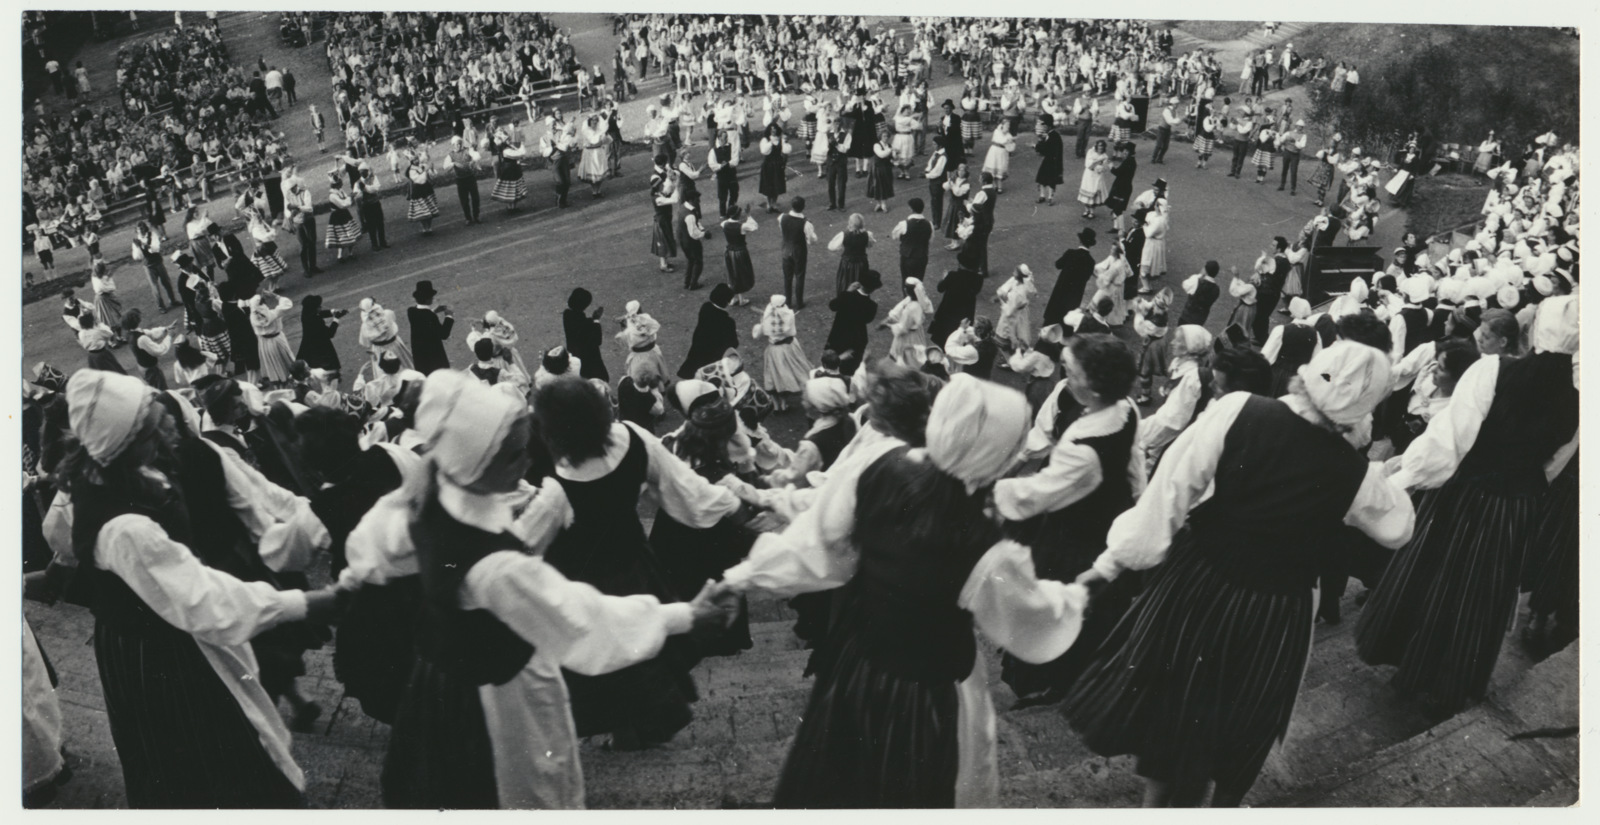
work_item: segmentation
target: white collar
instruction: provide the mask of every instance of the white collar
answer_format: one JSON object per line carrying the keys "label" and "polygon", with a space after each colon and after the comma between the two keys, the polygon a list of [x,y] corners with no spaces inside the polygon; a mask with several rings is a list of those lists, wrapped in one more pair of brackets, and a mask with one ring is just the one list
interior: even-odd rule
{"label": "white collar", "polygon": [[494,534],[504,532],[511,526],[513,519],[510,505],[499,496],[476,493],[451,483],[445,479],[439,478],[438,502],[452,518],[468,526]]}
{"label": "white collar", "polygon": [[[1131,406],[1127,399],[1120,399],[1115,403],[1100,411],[1083,415],[1071,423],[1062,434],[1062,440],[1101,437],[1113,434],[1121,429]],[[1065,393],[1067,390],[1064,386],[1061,391]]]}
{"label": "white collar", "polygon": [[626,424],[619,422],[614,422],[608,435],[604,456],[589,459],[578,465],[574,466],[564,459],[557,462],[556,471],[558,475],[569,480],[582,482],[593,481],[608,475],[621,463],[631,444],[630,431]]}

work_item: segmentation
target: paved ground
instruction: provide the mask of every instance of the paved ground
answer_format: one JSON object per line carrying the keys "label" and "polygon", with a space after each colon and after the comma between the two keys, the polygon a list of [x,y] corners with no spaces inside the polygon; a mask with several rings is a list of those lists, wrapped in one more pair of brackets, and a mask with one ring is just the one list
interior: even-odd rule
{"label": "paved ground", "polygon": [[[703,292],[682,292],[680,274],[658,274],[649,252],[650,211],[644,196],[648,162],[637,154],[624,160],[624,177],[606,183],[604,199],[576,193],[570,210],[555,210],[548,172],[531,174],[532,207],[513,215],[486,201],[483,226],[466,227],[447,196],[435,236],[425,238],[401,218],[399,202],[387,202],[392,249],[360,256],[308,282],[294,272],[284,278],[289,298],[319,292],[331,307],[352,307],[366,295],[396,309],[407,307],[415,280],[429,277],[463,324],[493,308],[518,325],[525,355],[561,342],[559,314],[572,287],[587,286],[613,314],[634,298],[663,323],[661,343],[673,367],[683,355]],[[1355,659],[1347,623],[1322,629],[1288,739],[1250,796],[1252,804],[1335,804],[1382,799],[1392,804],[1566,804],[1576,797],[1576,740],[1507,741],[1527,717],[1517,704],[1484,706],[1418,740],[1428,723],[1388,691],[1382,674]],[[599,808],[760,806],[767,802],[809,688],[785,609],[772,603],[756,606],[757,648],[737,658],[708,661],[695,672],[703,694],[693,724],[668,747],[644,753],[615,754],[590,741],[583,748],[591,806]],[[1139,190],[1161,175],[1171,183],[1174,204],[1168,284],[1175,284],[1211,257],[1246,270],[1275,234],[1292,235],[1314,212],[1309,198],[1225,178],[1225,158],[1208,171],[1195,171],[1188,146],[1174,145],[1167,166],[1149,166],[1149,140],[1140,140]],[[1013,806],[1124,806],[1138,803],[1138,783],[1125,762],[1088,755],[1054,708],[1001,714],[1002,799]],[[68,740],[79,773],[57,803],[64,807],[116,807],[122,804],[118,763],[109,741],[89,639],[92,623],[81,610],[29,604],[26,613],[61,672]],[[308,798],[323,807],[373,807],[387,731],[340,700],[327,654],[312,655],[305,687],[329,709],[321,733],[296,738],[295,752],[311,779]],[[1069,158],[1066,184],[1054,208],[1034,205],[1032,181],[1037,161],[1023,137],[998,211],[987,294],[1018,262],[1031,265],[1041,289],[1036,318],[1056,277],[1051,264],[1085,224],[1072,200],[1082,165]],[[279,50],[271,17],[235,12],[222,18],[230,43],[261,42],[269,63],[293,63],[307,100],[327,85],[317,52]],[[24,364],[45,359],[68,371],[83,365],[82,353],[58,321],[56,301],[24,307]],[[779,285],[777,236],[769,215],[751,242],[760,297]],[[603,15],[569,16],[586,63],[597,62],[606,50]],[[178,315],[157,315],[138,266],[128,263],[118,272],[124,302],[171,323]],[[800,313],[800,339],[815,358],[831,318],[822,300]],[[837,265],[834,256],[819,248],[812,253],[808,292],[825,299]],[[1509,645],[1495,683],[1515,699],[1529,664]],[[795,162],[789,189],[820,207],[826,195],[809,164]],[[1561,698],[1576,694],[1558,660],[1526,681]],[[298,154],[307,155],[303,102],[283,121]],[[863,213],[882,242],[904,212],[901,205],[890,216]],[[1380,220],[1378,236],[1387,245],[1397,238],[1405,215],[1389,212]],[[824,241],[842,228],[843,215],[811,210]],[[353,328],[335,338],[347,365],[360,364]],[[722,244],[707,243],[707,282],[720,277]],[[888,276],[896,272],[894,247],[879,246],[871,257]],[[930,287],[955,261],[937,246],[930,267]],[[865,211],[864,180],[851,179],[850,208]],[[1372,790],[1404,767],[1408,789]],[[1223,299],[1208,326],[1219,331],[1233,303]],[[802,425],[793,413],[773,428],[781,437]],[[744,185],[754,201],[755,164],[747,157]],[[736,309],[744,337],[758,313]],[[608,343],[605,357],[616,370],[625,352]],[[128,245],[115,234],[104,245],[115,256]],[[996,706],[1011,705],[1009,690],[996,684]],[[629,104],[629,121],[641,122],[643,100]],[[462,342],[450,352],[459,365],[470,357]],[[247,45],[234,47],[242,60],[255,58]],[[1105,212],[1089,226],[1109,230]],[[879,333],[874,345],[881,354],[888,334]],[[885,313],[894,298],[878,294]],[[901,190],[899,204],[919,190]],[[286,331],[298,341],[297,322]]]}

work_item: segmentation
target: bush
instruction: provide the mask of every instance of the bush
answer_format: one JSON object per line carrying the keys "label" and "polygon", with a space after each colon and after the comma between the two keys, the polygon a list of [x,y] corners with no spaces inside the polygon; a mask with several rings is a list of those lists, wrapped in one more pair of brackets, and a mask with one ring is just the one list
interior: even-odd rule
{"label": "bush", "polygon": [[[1367,67],[1352,102],[1346,107],[1326,85],[1315,84],[1309,89],[1312,115],[1357,145],[1396,148],[1414,130],[1438,142],[1475,144],[1494,129],[1508,154],[1518,153],[1536,136],[1552,130],[1565,139],[1577,139],[1579,118],[1579,62],[1560,59],[1564,45],[1557,30],[1523,30],[1496,38],[1466,27],[1450,45],[1434,42],[1385,66]],[[1543,36],[1551,40],[1547,55],[1533,55],[1507,40],[1526,40]]]}

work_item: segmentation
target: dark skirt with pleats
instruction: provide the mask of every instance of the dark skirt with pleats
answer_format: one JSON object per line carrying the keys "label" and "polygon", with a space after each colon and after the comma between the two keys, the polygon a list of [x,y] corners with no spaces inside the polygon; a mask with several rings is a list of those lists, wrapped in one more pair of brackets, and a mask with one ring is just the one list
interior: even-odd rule
{"label": "dark skirt with pleats", "polygon": [[1491,492],[1470,482],[1453,480],[1439,488],[1423,492],[1417,500],[1416,528],[1411,542],[1396,555],[1365,606],[1355,631],[1359,656],[1369,664],[1399,666],[1391,683],[1403,695],[1424,697],[1439,711],[1455,713],[1483,698],[1517,604],[1519,576],[1525,549],[1534,529],[1539,500],[1536,495],[1509,497]]}
{"label": "dark skirt with pleats", "polygon": [[[687,601],[694,598],[707,580],[721,580],[724,571],[746,558],[758,534],[741,525],[725,520],[709,528],[701,529],[689,527],[675,520],[663,510],[658,510],[650,535],[650,545],[671,584],[677,600]],[[733,623],[726,630],[691,633],[689,637],[701,656],[731,656],[752,648],[747,600],[740,596],[738,613]]]}
{"label": "dark skirt with pleats", "polygon": [[1529,557],[1538,561],[1525,564],[1524,589],[1530,592],[1529,607],[1535,616],[1554,615],[1561,623],[1570,623],[1575,630],[1578,615],[1580,585],[1578,519],[1579,493],[1577,456],[1574,456],[1564,471],[1553,483],[1540,509],[1538,525],[1529,549]]}
{"label": "dark skirt with pleats", "polygon": [[959,760],[957,685],[953,682],[921,682],[896,675],[873,661],[855,638],[847,634],[829,644],[839,646],[826,656],[778,783],[774,803],[778,808],[953,808]]}
{"label": "dark skirt with pleats", "polygon": [[398,707],[381,778],[383,804],[387,807],[398,809],[493,809],[499,806],[493,754],[477,686],[446,672],[419,656],[414,659],[410,678]]}
{"label": "dark skirt with pleats", "polygon": [[381,586],[366,585],[353,594],[349,608],[338,625],[333,660],[335,676],[343,684],[346,695],[360,702],[363,713],[385,724],[393,724],[414,663],[415,653],[415,619],[421,609],[419,580],[413,575]]}
{"label": "dark skirt with pleats", "polygon": [[856,258],[847,255],[841,258],[836,275],[836,292],[842,294],[848,290],[851,284],[861,282],[865,274],[871,268],[866,257]]}
{"label": "dark skirt with pleats", "polygon": [[122,766],[128,805],[133,808],[176,809],[227,808],[267,809],[304,807],[304,798],[266,752],[255,729],[191,636],[172,627],[134,622],[123,624],[97,617],[94,638],[95,653],[113,742]]}
{"label": "dark skirt with pleats", "polygon": [[735,294],[742,294],[748,292],[753,288],[755,280],[751,258],[747,248],[730,248],[725,251],[725,262],[727,269],[727,282]]}
{"label": "dark skirt with pleats", "polygon": [[1219,571],[1186,533],[1179,533],[1167,562],[1153,572],[1148,587],[1110,634],[1063,704],[1063,712],[1091,750],[1103,756],[1136,755],[1140,776],[1188,786],[1210,781],[1241,798],[1254,782],[1273,745],[1287,730],[1311,648],[1314,601],[1312,586],[1293,592],[1271,592],[1246,586]]}

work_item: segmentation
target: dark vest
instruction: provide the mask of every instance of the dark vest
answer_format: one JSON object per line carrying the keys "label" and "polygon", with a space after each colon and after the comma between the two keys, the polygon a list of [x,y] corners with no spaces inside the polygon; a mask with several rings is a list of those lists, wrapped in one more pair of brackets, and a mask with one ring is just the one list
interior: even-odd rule
{"label": "dark vest", "polygon": [[420,521],[412,526],[424,599],[417,644],[417,654],[434,665],[472,685],[506,684],[530,661],[535,648],[486,610],[462,610],[459,605],[459,592],[463,580],[475,564],[494,552],[521,548],[520,541],[507,534],[491,534],[454,520],[435,499],[425,506]]}
{"label": "dark vest", "polygon": [[1404,353],[1408,354],[1418,346],[1433,338],[1428,310],[1417,307],[1408,307],[1400,309],[1400,314],[1406,323],[1406,332],[1404,344]]}
{"label": "dark vest", "polygon": [[1202,276],[1193,295],[1189,297],[1176,325],[1205,325],[1213,305],[1220,295],[1220,288],[1216,280]]}
{"label": "dark vest", "polygon": [[737,168],[733,164],[733,157],[730,145],[725,145],[715,148],[715,154],[720,167],[716,172],[718,180],[724,182],[732,182],[737,180],[738,174]]}
{"label": "dark vest", "polygon": [[802,216],[798,217],[790,214],[784,214],[778,219],[782,240],[783,254],[787,257],[799,258],[807,256],[807,247],[805,232],[806,218]]}
{"label": "dark vest", "polygon": [[928,256],[929,244],[933,233],[932,224],[928,220],[907,219],[906,224],[906,232],[900,239],[900,256],[902,260],[926,260]]}
{"label": "dark vest", "polygon": [[1102,482],[1096,489],[1078,501],[1046,516],[1052,527],[1048,537],[1059,545],[1080,549],[1084,552],[1048,554],[1058,561],[1073,559],[1073,570],[1053,571],[1038,570],[1039,575],[1045,577],[1074,577],[1088,567],[1105,547],[1107,533],[1113,520],[1133,504],[1133,494],[1127,472],[1138,429],[1138,414],[1130,407],[1120,429],[1107,435],[1076,439],[1072,443],[1089,447],[1095,451],[1102,471]]}
{"label": "dark vest", "polygon": [[1473,484],[1502,495],[1532,495],[1546,490],[1543,464],[1577,432],[1579,391],[1572,385],[1572,356],[1553,353],[1538,353],[1512,360],[1502,356],[1493,401],[1471,449],[1463,459],[1453,479]]}

